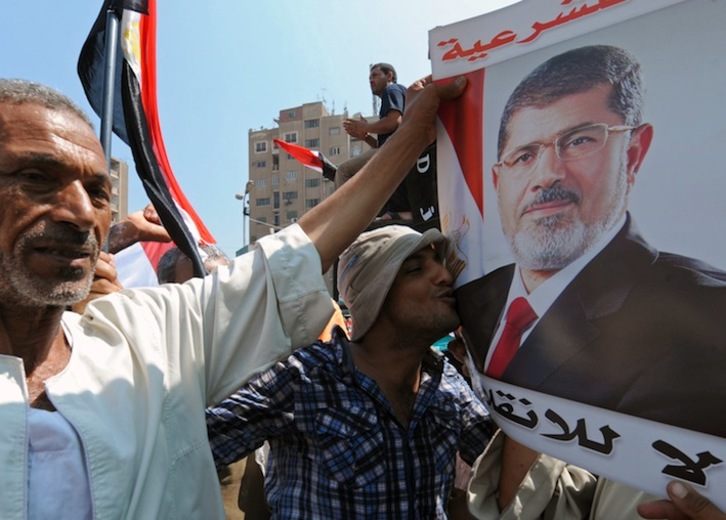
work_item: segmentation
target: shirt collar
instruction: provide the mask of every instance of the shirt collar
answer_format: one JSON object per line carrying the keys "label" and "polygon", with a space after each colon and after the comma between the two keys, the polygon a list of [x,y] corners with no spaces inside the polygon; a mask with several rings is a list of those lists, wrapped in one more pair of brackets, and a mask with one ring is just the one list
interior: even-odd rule
{"label": "shirt collar", "polygon": [[[349,339],[343,330],[337,325],[333,330],[330,344],[336,349],[336,357],[342,369],[346,372],[354,377],[357,372],[352,356],[349,350]],[[422,361],[422,371],[431,374],[440,374],[443,370],[445,354],[432,347],[426,353]]]}

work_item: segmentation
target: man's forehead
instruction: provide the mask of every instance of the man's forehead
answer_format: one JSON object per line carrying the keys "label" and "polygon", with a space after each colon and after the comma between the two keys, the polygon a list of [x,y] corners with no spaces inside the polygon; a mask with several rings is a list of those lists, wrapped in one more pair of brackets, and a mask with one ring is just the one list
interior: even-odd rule
{"label": "man's forehead", "polygon": [[608,101],[611,87],[603,85],[585,91],[564,96],[545,105],[533,105],[520,108],[513,113],[508,125],[508,138],[507,147],[513,147],[549,139],[564,131],[570,130],[586,124],[600,123],[617,124],[622,123],[622,117],[611,110],[608,105]]}
{"label": "man's forehead", "polygon": [[20,104],[0,103],[0,147],[5,148],[7,153],[11,150],[21,159],[33,160],[37,158],[66,155],[84,158],[88,162],[94,164],[94,168],[106,172],[103,150],[98,139],[93,130],[81,117],[69,110],[48,108],[39,104],[29,102]]}
{"label": "man's forehead", "polygon": [[17,127],[17,125],[38,126],[46,125],[50,122],[56,121],[59,125],[62,120],[67,125],[71,124],[80,128],[87,129],[89,133],[95,135],[93,129],[84,119],[69,108],[62,107],[52,108],[38,102],[32,101],[24,101],[19,103],[6,101],[0,101],[0,126],[12,124],[12,127]]}

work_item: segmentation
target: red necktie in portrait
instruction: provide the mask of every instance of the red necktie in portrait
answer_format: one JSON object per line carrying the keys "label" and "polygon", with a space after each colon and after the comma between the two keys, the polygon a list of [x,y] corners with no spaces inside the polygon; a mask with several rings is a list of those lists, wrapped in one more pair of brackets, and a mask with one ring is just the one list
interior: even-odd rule
{"label": "red necktie in portrait", "polygon": [[506,318],[506,322],[501,336],[497,344],[486,372],[488,376],[499,379],[518,350],[523,332],[536,320],[537,316],[526,299],[523,297],[518,297],[512,301],[507,311]]}

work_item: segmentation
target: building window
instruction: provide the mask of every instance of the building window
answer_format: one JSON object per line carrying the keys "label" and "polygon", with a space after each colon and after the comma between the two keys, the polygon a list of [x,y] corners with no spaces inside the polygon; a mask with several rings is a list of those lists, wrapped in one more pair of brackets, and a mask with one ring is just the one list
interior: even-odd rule
{"label": "building window", "polygon": [[272,169],[274,171],[280,170],[279,169],[279,155],[273,155],[272,160],[273,158]]}
{"label": "building window", "polygon": [[340,127],[336,127],[331,127],[329,130],[329,135],[340,135],[341,131]]}
{"label": "building window", "polygon": [[306,179],[305,182],[305,187],[308,188],[312,188],[319,187],[320,185],[320,178],[313,178],[311,179]]}
{"label": "building window", "polygon": [[316,138],[314,139],[306,139],[304,143],[305,147],[308,148],[318,148],[320,145],[320,140]]}
{"label": "building window", "polygon": [[256,179],[255,181],[255,185],[257,188],[261,188],[266,187],[267,183],[267,179],[263,178],[259,179]]}
{"label": "building window", "polygon": [[316,198],[312,199],[306,199],[305,204],[306,209],[311,209],[318,205],[320,203],[320,199]]}
{"label": "building window", "polygon": [[329,150],[329,155],[332,156],[340,155],[340,147],[330,147]]}
{"label": "building window", "polygon": [[283,199],[287,205],[291,204],[294,200],[297,200],[298,196],[298,192],[296,191],[285,191],[287,192],[283,192]]}
{"label": "building window", "polygon": [[255,142],[255,153],[265,153],[267,150],[267,142],[265,141],[257,141],[259,142]]}
{"label": "building window", "polygon": [[292,132],[290,133],[286,133],[284,136],[284,141],[290,143],[297,143],[298,141],[297,136],[297,132]]}
{"label": "building window", "polygon": [[280,217],[279,213],[275,213],[273,216],[273,225],[279,227],[280,225]]}
{"label": "building window", "polygon": [[355,143],[357,144],[352,145],[350,151],[350,158],[355,157],[361,154],[363,151],[362,145],[359,143]]}
{"label": "building window", "polygon": [[278,187],[279,185],[279,174],[278,176],[277,174],[272,176],[271,185],[274,187]]}
{"label": "building window", "polygon": [[305,120],[304,123],[304,128],[318,128],[320,125],[320,120],[318,119],[313,119],[309,120]]}
{"label": "building window", "polygon": [[267,223],[267,218],[263,216],[261,216],[256,219],[257,220],[256,224],[259,225],[261,225]]}
{"label": "building window", "polygon": [[286,216],[287,220],[295,222],[298,217],[298,212],[294,210],[290,210],[292,211],[287,211]]}
{"label": "building window", "polygon": [[268,197],[264,198],[257,198],[256,201],[256,206],[260,207],[263,206],[269,206],[270,204],[270,198]]}
{"label": "building window", "polygon": [[289,111],[287,115],[288,117],[289,118],[293,119],[297,117],[296,111]]}
{"label": "building window", "polygon": [[293,181],[297,179],[297,171],[288,171],[286,174],[286,181]]}
{"label": "building window", "polygon": [[257,161],[255,164],[256,168],[265,168],[266,166],[266,161]]}

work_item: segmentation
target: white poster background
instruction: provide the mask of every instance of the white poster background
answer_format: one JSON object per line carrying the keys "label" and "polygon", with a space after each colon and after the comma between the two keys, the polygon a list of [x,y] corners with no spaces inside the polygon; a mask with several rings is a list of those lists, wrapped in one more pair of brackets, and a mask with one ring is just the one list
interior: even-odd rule
{"label": "white poster background", "polygon": [[[496,145],[499,121],[505,102],[520,80],[542,62],[567,50],[591,44],[611,44],[628,50],[641,62],[646,88],[644,120],[654,125],[655,137],[631,193],[629,209],[645,239],[658,249],[703,260],[723,269],[726,265],[726,168],[720,150],[726,140],[726,39],[726,2],[707,0],[625,1],[527,0],[491,14],[430,31],[430,48],[434,79],[440,79],[486,67],[483,106],[484,143],[482,148],[484,217],[482,221],[463,180],[456,154],[446,131],[439,125],[439,192],[443,231],[453,239],[468,263],[457,281],[457,287],[497,268],[514,262],[502,233],[491,175],[491,166],[496,160]],[[503,420],[513,436],[536,448],[601,474],[621,479],[637,466],[646,472],[628,482],[662,495],[669,477],[656,470],[664,466],[664,456],[649,449],[620,448],[625,457],[583,457],[582,451],[560,444],[545,443]],[[725,461],[726,440],[685,431],[678,440],[682,452],[694,454],[704,451],[704,437]],[[674,428],[596,408],[597,413],[626,417],[631,439],[636,439],[638,430],[648,439],[660,433],[670,435]],[[726,500],[713,491],[726,489],[724,462],[708,469],[709,485],[702,490],[723,508]],[[485,378],[485,393],[508,385]],[[532,42],[517,44],[537,31],[546,26]],[[564,401],[577,408],[585,405]],[[452,50],[457,43],[461,52]]]}

